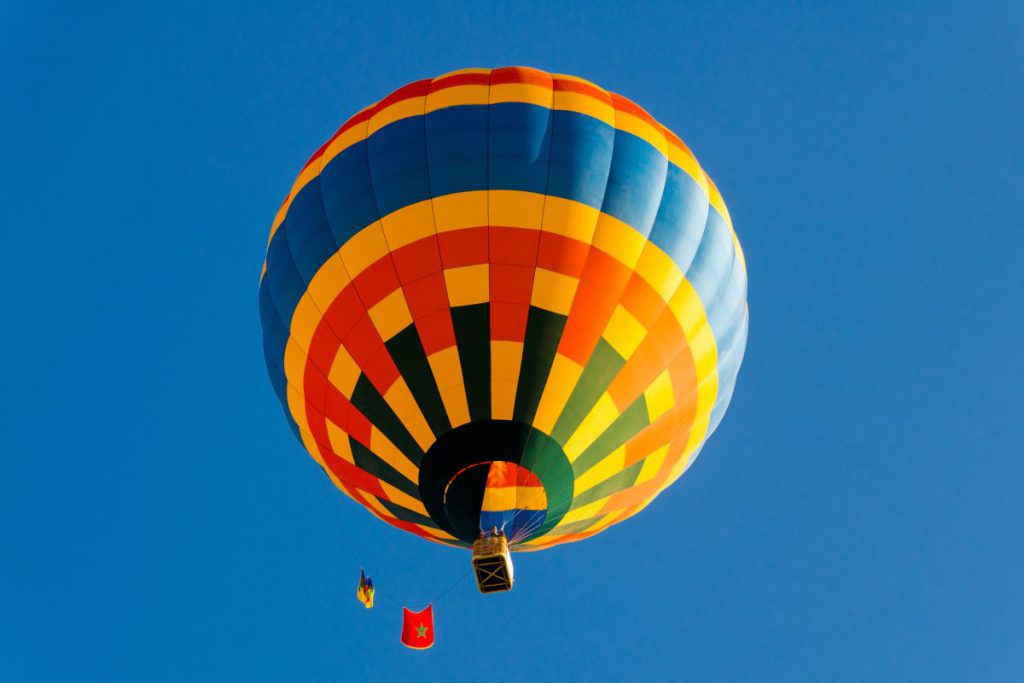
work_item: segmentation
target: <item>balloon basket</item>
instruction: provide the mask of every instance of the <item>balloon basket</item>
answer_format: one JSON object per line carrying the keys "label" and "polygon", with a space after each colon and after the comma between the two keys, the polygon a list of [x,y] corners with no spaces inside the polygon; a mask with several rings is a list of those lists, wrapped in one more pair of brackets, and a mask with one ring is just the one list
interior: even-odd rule
{"label": "balloon basket", "polygon": [[479,591],[484,594],[511,590],[513,585],[513,568],[508,543],[504,534],[480,537],[474,542],[472,562]]}

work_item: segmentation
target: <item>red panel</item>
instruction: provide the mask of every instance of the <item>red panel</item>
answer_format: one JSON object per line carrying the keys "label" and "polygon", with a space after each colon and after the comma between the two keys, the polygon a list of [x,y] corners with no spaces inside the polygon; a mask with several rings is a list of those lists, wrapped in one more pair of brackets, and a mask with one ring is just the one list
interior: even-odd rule
{"label": "red panel", "polygon": [[448,307],[431,314],[416,318],[415,322],[425,353],[429,356],[438,351],[455,345],[456,341],[450,311]]}
{"label": "red panel", "polygon": [[537,266],[577,278],[582,274],[590,247],[585,243],[548,232],[542,232],[540,239]]}
{"label": "red panel", "polygon": [[399,279],[403,284],[411,282],[430,274],[441,270],[440,252],[437,237],[429,236],[402,247],[392,252],[395,267]]}
{"label": "red panel", "polygon": [[448,309],[449,305],[443,273],[438,272],[427,276],[414,282],[407,284],[403,287],[409,309],[413,318],[417,319],[443,309]]}
{"label": "red panel", "polygon": [[532,287],[535,270],[534,266],[523,266],[507,265],[492,263],[489,269],[489,298],[492,303],[498,301],[518,303],[530,303]]}
{"label": "red panel", "polygon": [[348,284],[340,293],[330,305],[324,316],[334,334],[343,339],[361,317],[365,315],[366,309],[352,285]]}
{"label": "red panel", "polygon": [[355,278],[354,284],[363,303],[367,309],[371,308],[380,301],[400,287],[400,284],[392,260],[388,254],[367,268]]}
{"label": "red panel", "polygon": [[536,264],[540,231],[517,228],[499,227],[492,226],[489,233],[490,245],[490,263],[499,263],[532,266]]}
{"label": "red panel", "polygon": [[488,261],[488,231],[486,227],[479,227],[439,233],[438,237],[443,265],[445,269],[485,263]]}
{"label": "red panel", "polygon": [[529,303],[513,303],[492,301],[490,305],[490,336],[492,340],[513,341],[524,342],[529,309]]}

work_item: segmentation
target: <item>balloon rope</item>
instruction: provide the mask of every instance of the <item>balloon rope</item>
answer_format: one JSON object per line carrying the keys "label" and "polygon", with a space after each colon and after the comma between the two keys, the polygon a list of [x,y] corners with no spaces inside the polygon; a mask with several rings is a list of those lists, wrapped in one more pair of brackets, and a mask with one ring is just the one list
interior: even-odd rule
{"label": "balloon rope", "polygon": [[430,601],[432,605],[437,603],[455,588],[464,581],[467,576],[471,573],[473,568],[471,567],[464,573],[458,579],[439,595]]}

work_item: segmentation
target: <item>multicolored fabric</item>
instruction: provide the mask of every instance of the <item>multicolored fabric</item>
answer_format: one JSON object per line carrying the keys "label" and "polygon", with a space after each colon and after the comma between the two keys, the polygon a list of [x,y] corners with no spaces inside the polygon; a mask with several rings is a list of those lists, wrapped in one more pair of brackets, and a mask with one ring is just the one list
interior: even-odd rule
{"label": "multicolored fabric", "polygon": [[543,486],[538,477],[524,467],[508,461],[497,461],[487,464],[488,472],[480,514],[480,532],[497,530],[504,532],[510,543],[514,544],[527,537],[542,525],[545,519],[548,502]]}
{"label": "multicolored fabric", "polygon": [[684,143],[635,104],[580,79],[523,68],[466,70],[412,83],[353,116],[306,164],[273,223],[259,294],[267,368],[292,430],[338,487],[382,520],[430,540],[465,547],[473,542],[486,488],[485,475],[454,477],[472,465],[500,461],[518,463],[537,476],[547,500],[544,523],[514,544],[516,550],[538,549],[591,536],[641,510],[684,472],[718,424],[730,402],[748,332],[746,265],[723,200]]}
{"label": "multicolored fabric", "polygon": [[364,570],[361,569],[361,574],[359,583],[357,589],[357,599],[368,609],[372,608],[374,603],[374,596],[375,590],[371,578],[366,577]]}

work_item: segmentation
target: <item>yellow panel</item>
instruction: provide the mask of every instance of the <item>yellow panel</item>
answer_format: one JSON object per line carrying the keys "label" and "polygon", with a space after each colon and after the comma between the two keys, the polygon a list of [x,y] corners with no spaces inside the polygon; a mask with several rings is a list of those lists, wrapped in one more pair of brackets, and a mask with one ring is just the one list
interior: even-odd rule
{"label": "yellow panel", "polygon": [[603,336],[621,357],[628,360],[647,334],[647,329],[631,314],[622,305],[617,304],[603,334]]}
{"label": "yellow panel", "polygon": [[433,198],[432,201],[437,231],[442,232],[488,225],[488,205],[487,190],[474,191],[455,193]]}
{"label": "yellow panel", "polygon": [[583,367],[561,354],[556,353],[534,420],[534,427],[546,434],[550,434],[581,374]]}
{"label": "yellow panel", "polygon": [[323,315],[307,291],[301,297],[294,310],[290,326],[290,337],[303,349],[307,351],[310,347],[313,335]]}
{"label": "yellow panel", "polygon": [[599,120],[610,126],[615,127],[615,110],[607,103],[585,94],[568,91],[555,91],[554,96],[554,109],[559,110],[566,110],[580,113]]}
{"label": "yellow panel", "polygon": [[328,377],[330,383],[340,391],[347,399],[351,396],[361,372],[360,368],[343,345],[339,345],[337,352],[331,366]]}
{"label": "yellow panel", "polygon": [[333,302],[344,287],[351,281],[344,263],[339,254],[335,253],[329,257],[319,269],[308,286],[307,291],[312,301],[316,303],[320,311],[325,311]]}
{"label": "yellow panel", "polygon": [[371,136],[377,131],[389,124],[402,119],[424,114],[425,97],[420,96],[398,101],[386,107],[371,118],[368,125],[367,137]]}
{"label": "yellow panel", "polygon": [[588,519],[598,514],[601,508],[606,502],[606,498],[583,506],[579,508],[571,510],[561,519],[558,525],[559,527],[568,525],[581,520]]}
{"label": "yellow panel", "polygon": [[419,475],[419,468],[403,453],[381,432],[374,425],[371,429],[371,441],[370,448],[372,452],[394,468],[414,484],[418,483]]}
{"label": "yellow panel", "polygon": [[652,242],[647,242],[635,267],[635,272],[641,276],[666,302],[670,300],[684,276],[678,265],[664,252]]}
{"label": "yellow panel", "polygon": [[643,139],[661,152],[668,159],[668,143],[663,133],[643,119],[621,110],[617,110],[615,124],[618,129],[625,131]]}
{"label": "yellow panel", "polygon": [[512,419],[521,361],[523,344],[519,342],[507,341],[492,341],[490,342],[491,352],[491,397],[492,419]]}
{"label": "yellow panel", "polygon": [[489,208],[488,209],[489,225],[538,229],[542,223],[545,195],[521,191],[499,190],[491,190],[488,195]]}
{"label": "yellow panel", "polygon": [[603,393],[597,402],[574,433],[567,441],[563,449],[570,463],[575,461],[587,447],[591,445],[619,416],[619,412],[614,402],[607,393]]}
{"label": "yellow panel", "polygon": [[639,474],[633,486],[637,486],[650,480],[659,472],[661,468],[670,445],[665,445],[649,455],[645,458]]}
{"label": "yellow panel", "polygon": [[593,236],[592,244],[628,267],[632,267],[638,260],[647,241],[645,237],[632,227],[625,223],[607,214],[601,213]]}
{"label": "yellow panel", "polygon": [[378,480],[387,497],[390,501],[399,505],[409,510],[428,517],[429,516],[421,501],[394,487],[383,480]]}
{"label": "yellow panel", "polygon": [[428,94],[426,100],[426,112],[428,113],[448,107],[463,105],[487,105],[489,85],[462,85],[445,88]]}
{"label": "yellow panel", "polygon": [[518,380],[523,346],[523,342],[496,340],[492,340],[490,344],[491,358],[491,375],[493,379],[504,380]]}
{"label": "yellow panel", "polygon": [[371,507],[371,512],[373,512],[386,521],[395,519],[394,515],[386,508],[376,496],[367,492],[364,492],[364,498]]}
{"label": "yellow panel", "polygon": [[350,277],[354,279],[366,268],[388,253],[388,249],[382,228],[379,222],[374,223],[356,233],[344,244],[339,252]]}
{"label": "yellow panel", "polygon": [[435,382],[439,389],[449,419],[453,427],[469,422],[469,413],[465,389],[457,347],[453,346],[437,352],[428,357]]}
{"label": "yellow panel", "polygon": [[617,474],[625,468],[626,452],[626,446],[621,446],[602,459],[588,470],[576,477],[574,484],[573,494],[576,496]]}
{"label": "yellow panel", "polygon": [[294,385],[301,391],[304,384],[304,375],[308,359],[306,354],[293,339],[289,339],[286,345],[284,357],[284,369],[286,378],[290,384]]}
{"label": "yellow panel", "polygon": [[567,316],[573,300],[579,283],[578,279],[542,268],[536,268],[531,298],[531,305]]}
{"label": "yellow panel", "polygon": [[399,209],[382,218],[381,221],[388,247],[392,251],[418,240],[435,234],[433,210],[431,200],[424,200]]}
{"label": "yellow panel", "polygon": [[350,436],[343,430],[328,419],[326,425],[328,435],[331,447],[334,453],[345,461],[354,464],[354,459],[351,448]]}
{"label": "yellow panel", "polygon": [[675,404],[675,397],[669,373],[665,369],[644,392],[644,395],[650,422],[652,423],[671,409]]}
{"label": "yellow panel", "polygon": [[470,420],[465,385],[460,383],[455,385],[440,388],[439,391],[449,419],[453,428],[468,423]]}
{"label": "yellow panel", "polygon": [[438,539],[443,540],[453,541],[458,540],[443,530],[423,525],[416,524],[415,526],[431,536],[428,540]]}
{"label": "yellow panel", "polygon": [[558,197],[548,196],[544,205],[543,224],[543,230],[589,244],[593,237],[600,213],[597,209],[581,203]]}
{"label": "yellow panel", "polygon": [[477,265],[448,269],[444,270],[447,293],[451,307],[482,303],[489,300],[489,264],[479,264]]}
{"label": "yellow panel", "polygon": [[489,104],[509,102],[519,102],[533,104],[544,107],[550,107],[552,103],[553,92],[550,87],[544,87],[522,83],[510,83],[506,84],[491,85],[489,89]]}
{"label": "yellow panel", "polygon": [[400,287],[369,309],[368,313],[376,328],[385,342],[389,340],[413,322],[403,291]]}
{"label": "yellow panel", "polygon": [[399,377],[384,396],[385,401],[410,433],[424,452],[432,445],[435,438],[403,378]]}

